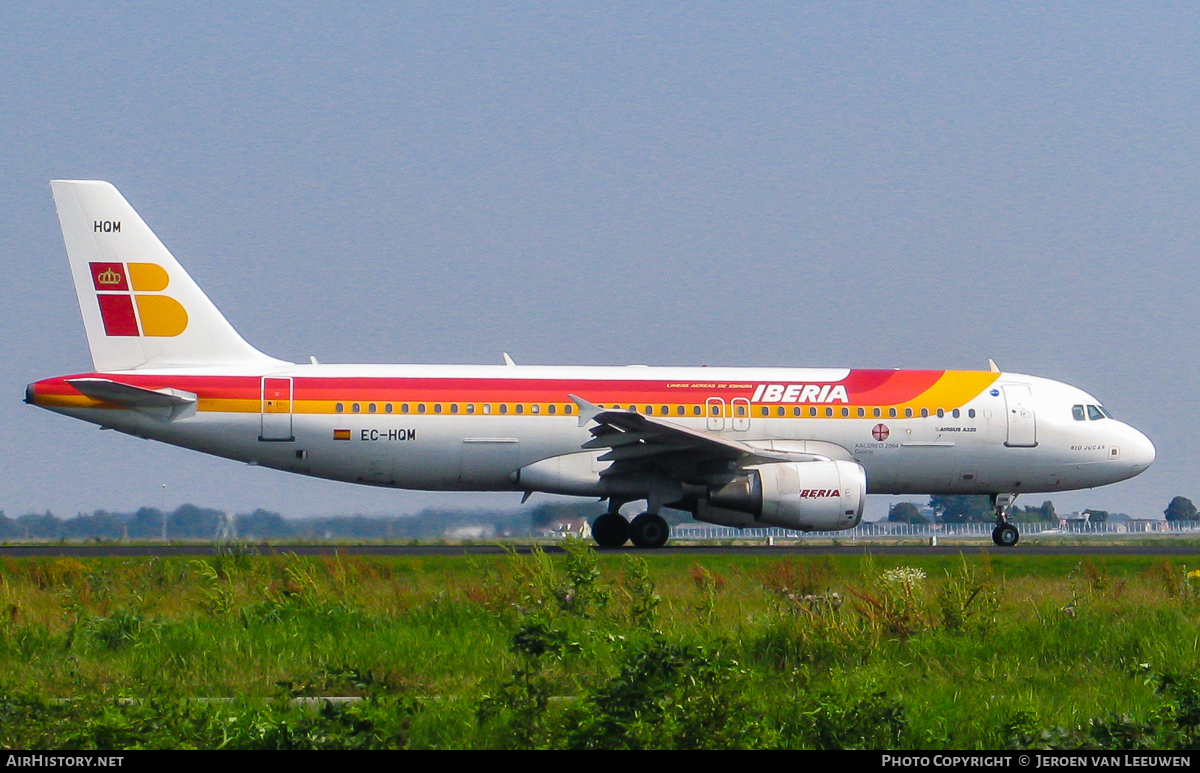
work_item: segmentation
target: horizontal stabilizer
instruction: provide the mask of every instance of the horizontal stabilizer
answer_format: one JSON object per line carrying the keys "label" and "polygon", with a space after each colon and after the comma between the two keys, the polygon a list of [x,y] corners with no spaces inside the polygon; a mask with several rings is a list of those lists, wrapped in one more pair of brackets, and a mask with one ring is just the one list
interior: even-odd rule
{"label": "horizontal stabilizer", "polygon": [[79,378],[66,381],[83,395],[132,410],[142,411],[156,418],[169,421],[194,413],[197,401],[197,394],[171,388],[153,390],[100,378]]}

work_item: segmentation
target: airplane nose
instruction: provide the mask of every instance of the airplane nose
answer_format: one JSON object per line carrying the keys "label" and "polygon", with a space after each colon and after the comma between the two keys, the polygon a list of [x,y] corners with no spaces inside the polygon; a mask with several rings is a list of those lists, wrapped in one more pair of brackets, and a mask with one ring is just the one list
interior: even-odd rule
{"label": "airplane nose", "polygon": [[1155,461],[1156,455],[1155,447],[1147,436],[1132,427],[1128,427],[1129,438],[1124,441],[1125,447],[1122,452],[1134,475],[1138,474],[1144,471]]}

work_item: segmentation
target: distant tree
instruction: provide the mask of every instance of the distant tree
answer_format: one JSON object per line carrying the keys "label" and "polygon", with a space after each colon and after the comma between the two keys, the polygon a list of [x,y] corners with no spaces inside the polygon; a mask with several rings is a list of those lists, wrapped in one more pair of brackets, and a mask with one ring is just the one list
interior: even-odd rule
{"label": "distant tree", "polygon": [[1164,513],[1167,521],[1195,521],[1200,520],[1200,513],[1197,508],[1190,499],[1180,496],[1175,496],[1171,501]]}
{"label": "distant tree", "polygon": [[920,513],[919,509],[913,502],[900,502],[892,505],[889,509],[887,520],[891,522],[907,523],[912,524],[923,524],[928,523],[928,519]]}
{"label": "distant tree", "polygon": [[1047,499],[1039,506],[1014,507],[1010,509],[1010,520],[1027,523],[1052,523],[1057,521],[1057,517],[1053,503]]}
{"label": "distant tree", "polygon": [[162,534],[163,516],[162,511],[156,508],[148,507],[143,507],[138,509],[127,523],[129,537],[135,539],[159,538]]}
{"label": "distant tree", "polygon": [[15,520],[19,536],[35,539],[56,539],[62,536],[62,522],[48,510],[43,514],[28,514],[20,516]]}
{"label": "distant tree", "polygon": [[188,538],[211,539],[215,537],[221,520],[224,514],[220,511],[210,508],[204,508],[188,503],[179,506],[168,518],[168,539]]}
{"label": "distant tree", "polygon": [[21,532],[17,526],[16,522],[6,516],[4,511],[0,510],[0,538],[7,539],[15,538],[21,536]]}
{"label": "distant tree", "polygon": [[993,520],[994,514],[988,497],[981,495],[977,496],[969,495],[935,495],[930,497],[929,506],[935,513],[939,521],[946,523],[987,522]]}
{"label": "distant tree", "polygon": [[69,539],[82,539],[95,538],[112,539],[121,538],[123,531],[123,525],[119,516],[104,510],[98,510],[91,514],[80,513],[74,518],[66,521],[62,526],[63,536]]}
{"label": "distant tree", "polygon": [[292,536],[294,531],[279,513],[264,510],[260,508],[247,515],[236,515],[235,520],[236,530],[239,537],[252,538],[272,538]]}

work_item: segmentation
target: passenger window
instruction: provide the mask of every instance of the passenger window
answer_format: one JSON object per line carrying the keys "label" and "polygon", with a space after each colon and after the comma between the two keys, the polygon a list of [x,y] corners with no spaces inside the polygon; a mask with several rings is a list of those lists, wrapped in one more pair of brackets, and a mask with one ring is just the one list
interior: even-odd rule
{"label": "passenger window", "polygon": [[861,418],[865,417],[865,408],[859,407],[857,410],[857,415],[860,419]]}
{"label": "passenger window", "polygon": [[420,414],[424,414],[426,411],[426,405],[424,404],[418,404],[417,407],[417,412]]}
{"label": "passenger window", "polygon": [[389,403],[387,403],[385,407],[385,412],[389,414],[393,413],[393,404]]}
{"label": "passenger window", "polygon": [[880,418],[881,416],[881,409],[879,408],[874,408],[873,411],[873,417],[876,418]]}
{"label": "passenger window", "polygon": [[377,407],[375,403],[372,403],[368,405],[368,412],[371,413],[376,413],[377,411]]}
{"label": "passenger window", "polygon": [[777,408],[777,416],[782,417],[786,415],[786,409],[781,406]]}
{"label": "passenger window", "polygon": [[793,415],[799,418],[802,414],[802,409],[798,407],[797,407],[793,409]]}
{"label": "passenger window", "polygon": [[1087,407],[1089,420],[1096,421],[1104,418],[1104,416],[1097,406],[1093,405],[1088,405]]}
{"label": "passenger window", "polygon": [[535,404],[531,406],[530,412],[533,414],[539,414],[540,412],[540,406],[541,405]]}
{"label": "passenger window", "polygon": [[649,405],[645,406],[645,411],[646,415],[653,415],[653,406]]}
{"label": "passenger window", "polygon": [[889,408],[889,417],[894,419],[897,415],[897,409],[893,408]]}
{"label": "passenger window", "polygon": [[[769,416],[769,408],[765,407],[761,407],[760,412],[761,416],[765,416],[763,417]],[[741,406],[739,406],[740,410]]]}
{"label": "passenger window", "polygon": [[352,412],[354,413],[358,413],[362,410],[359,403],[353,403],[352,406]]}
{"label": "passenger window", "polygon": [[466,414],[475,414],[475,404],[466,404]]}
{"label": "passenger window", "polygon": [[523,414],[524,412],[524,405],[522,404],[517,404],[515,407],[515,412],[518,414]]}
{"label": "passenger window", "polygon": [[452,414],[456,414],[459,412],[459,408],[458,404],[451,404],[450,407],[450,411]]}
{"label": "passenger window", "polygon": [[406,403],[401,405],[401,412],[405,414],[409,413],[410,409],[409,404]]}
{"label": "passenger window", "polygon": [[569,405],[569,404],[564,406],[564,413],[567,414],[571,414],[573,413],[573,409],[572,405]]}
{"label": "passenger window", "polygon": [[507,404],[500,404],[499,407],[499,412],[502,414],[507,414],[508,412],[508,408]]}
{"label": "passenger window", "polygon": [[846,406],[841,409],[841,416],[844,418],[849,416],[849,410]]}
{"label": "passenger window", "polygon": [[1085,413],[1083,405],[1073,405],[1072,408],[1072,416],[1075,421],[1085,421]]}
{"label": "passenger window", "polygon": [[437,415],[438,414],[442,413],[442,405],[440,404],[435,404],[434,407],[434,411]]}
{"label": "passenger window", "polygon": [[937,417],[940,418],[944,418],[945,413],[943,409],[939,408],[938,408],[936,412]]}
{"label": "passenger window", "polygon": [[549,404],[551,405],[548,405],[548,414],[553,415],[557,412],[556,411],[557,406],[553,404]]}
{"label": "passenger window", "polygon": [[817,415],[817,409],[814,407],[810,407],[809,412],[810,417],[816,417]]}
{"label": "passenger window", "polygon": [[335,410],[336,412],[340,413],[344,411],[344,407],[343,403],[338,402],[340,403],[336,403]]}
{"label": "passenger window", "polygon": [[679,404],[676,408],[676,414],[679,416],[685,416],[685,407]]}
{"label": "passenger window", "polygon": [[825,416],[828,417],[832,417],[834,413],[833,408],[831,407],[826,407],[825,410]]}
{"label": "passenger window", "polygon": [[701,415],[701,408],[699,405],[695,405],[694,407],[693,405],[693,415],[697,416]]}
{"label": "passenger window", "polygon": [[957,408],[952,410],[952,417],[956,419],[961,417],[960,409],[957,409]]}
{"label": "passenger window", "polygon": [[910,408],[906,408],[905,411],[905,417],[908,418],[912,418],[913,416],[913,410]]}
{"label": "passenger window", "polygon": [[975,409],[969,409],[968,412],[968,417],[972,419],[976,418],[976,413]]}
{"label": "passenger window", "polygon": [[491,412],[491,405],[489,404],[483,404],[482,409],[483,414],[490,414]]}

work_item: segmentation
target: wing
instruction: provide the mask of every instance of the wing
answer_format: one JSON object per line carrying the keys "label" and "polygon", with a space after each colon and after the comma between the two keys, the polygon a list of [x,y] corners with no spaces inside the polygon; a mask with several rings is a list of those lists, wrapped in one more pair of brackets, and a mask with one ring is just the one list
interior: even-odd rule
{"label": "wing", "polygon": [[612,462],[600,475],[606,477],[652,473],[662,473],[687,483],[706,483],[747,465],[777,462],[804,462],[830,460],[830,456],[813,453],[765,449],[631,411],[605,408],[593,404],[575,395],[569,395],[579,408],[580,426],[596,423],[590,430],[593,437],[581,446],[587,450],[610,448],[598,460]]}

